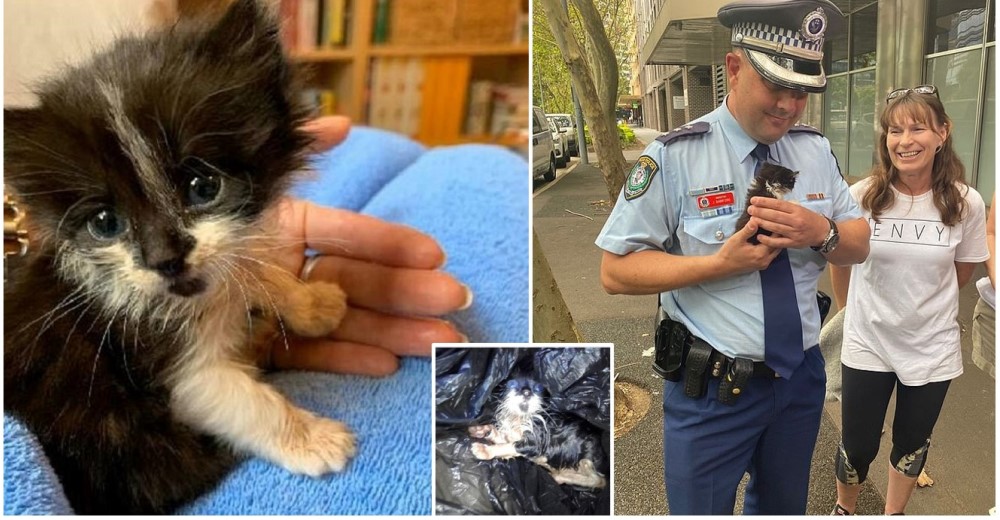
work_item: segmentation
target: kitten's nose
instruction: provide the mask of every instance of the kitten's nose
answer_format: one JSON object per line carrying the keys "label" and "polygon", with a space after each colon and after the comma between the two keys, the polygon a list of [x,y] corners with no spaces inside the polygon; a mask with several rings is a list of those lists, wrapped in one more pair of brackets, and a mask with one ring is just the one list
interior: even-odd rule
{"label": "kitten's nose", "polygon": [[158,229],[152,227],[142,237],[142,260],[147,268],[155,271],[166,278],[175,278],[183,274],[187,270],[186,259],[194,247],[194,239],[184,233],[173,230]]}
{"label": "kitten's nose", "polygon": [[526,388],[521,391],[523,396],[527,397],[531,395],[531,390],[527,388]]}
{"label": "kitten's nose", "polygon": [[176,277],[182,274],[186,270],[185,255],[169,259],[164,260],[156,264],[151,265],[152,268],[164,276],[172,278]]}

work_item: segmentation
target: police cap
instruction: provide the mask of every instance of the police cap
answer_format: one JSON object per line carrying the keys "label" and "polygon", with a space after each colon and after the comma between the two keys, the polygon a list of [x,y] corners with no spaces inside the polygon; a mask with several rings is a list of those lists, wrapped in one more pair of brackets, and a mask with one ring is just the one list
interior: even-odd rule
{"label": "police cap", "polygon": [[840,9],[829,0],[741,0],[726,5],[719,9],[717,16],[721,24],[732,29],[732,45],[741,48],[754,68],[762,77],[782,87],[808,92],[823,92],[826,88],[826,78],[822,63],[824,38],[842,33],[845,25],[845,19]]}

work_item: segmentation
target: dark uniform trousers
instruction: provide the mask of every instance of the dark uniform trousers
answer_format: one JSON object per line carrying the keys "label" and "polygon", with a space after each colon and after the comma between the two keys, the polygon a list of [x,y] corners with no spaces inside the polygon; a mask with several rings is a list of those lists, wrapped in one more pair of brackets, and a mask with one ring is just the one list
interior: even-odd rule
{"label": "dark uniform trousers", "polygon": [[818,346],[806,350],[804,360],[789,379],[761,377],[751,378],[734,405],[720,404],[717,399],[719,377],[709,378],[707,394],[696,400],[684,394],[684,378],[677,382],[666,381],[664,389],[664,453],[666,490],[670,514],[700,514],[733,515],[737,487],[746,471],[750,476],[744,504],[744,514],[805,514],[811,461],[818,433],[825,396],[826,377],[822,355]]}

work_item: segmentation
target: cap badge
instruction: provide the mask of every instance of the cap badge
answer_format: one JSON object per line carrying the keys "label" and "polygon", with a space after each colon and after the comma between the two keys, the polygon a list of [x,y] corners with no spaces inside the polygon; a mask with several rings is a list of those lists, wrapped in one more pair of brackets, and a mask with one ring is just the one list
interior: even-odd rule
{"label": "cap badge", "polygon": [[803,21],[801,32],[805,40],[811,41],[815,41],[823,38],[827,25],[827,16],[821,7],[807,14]]}

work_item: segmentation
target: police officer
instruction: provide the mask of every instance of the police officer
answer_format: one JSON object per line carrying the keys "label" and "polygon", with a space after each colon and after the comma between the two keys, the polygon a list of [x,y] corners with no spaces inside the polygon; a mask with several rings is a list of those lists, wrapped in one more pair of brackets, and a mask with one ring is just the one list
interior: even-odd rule
{"label": "police officer", "polygon": [[[798,124],[809,94],[826,90],[821,51],[824,38],[843,29],[844,16],[830,0],[745,0],[724,6],[717,14],[721,23],[732,30],[732,51],[724,58],[731,91],[715,111],[662,136],[648,146],[631,171],[613,212],[595,243],[604,250],[601,268],[602,284],[610,294],[657,294],[674,347],[680,347],[678,380],[664,382],[664,449],[666,492],[672,514],[732,514],[737,486],[746,470],[751,476],[744,505],[745,514],[805,514],[810,466],[824,402],[825,371],[818,344],[821,321],[816,299],[817,281],[827,262],[843,266],[864,261],[868,253],[869,228],[849,193],[828,142],[816,129]],[[777,164],[798,172],[792,191],[781,199],[753,197],[745,209],[745,194],[764,163]],[[746,209],[752,217],[742,229],[735,229],[737,218]]]}

